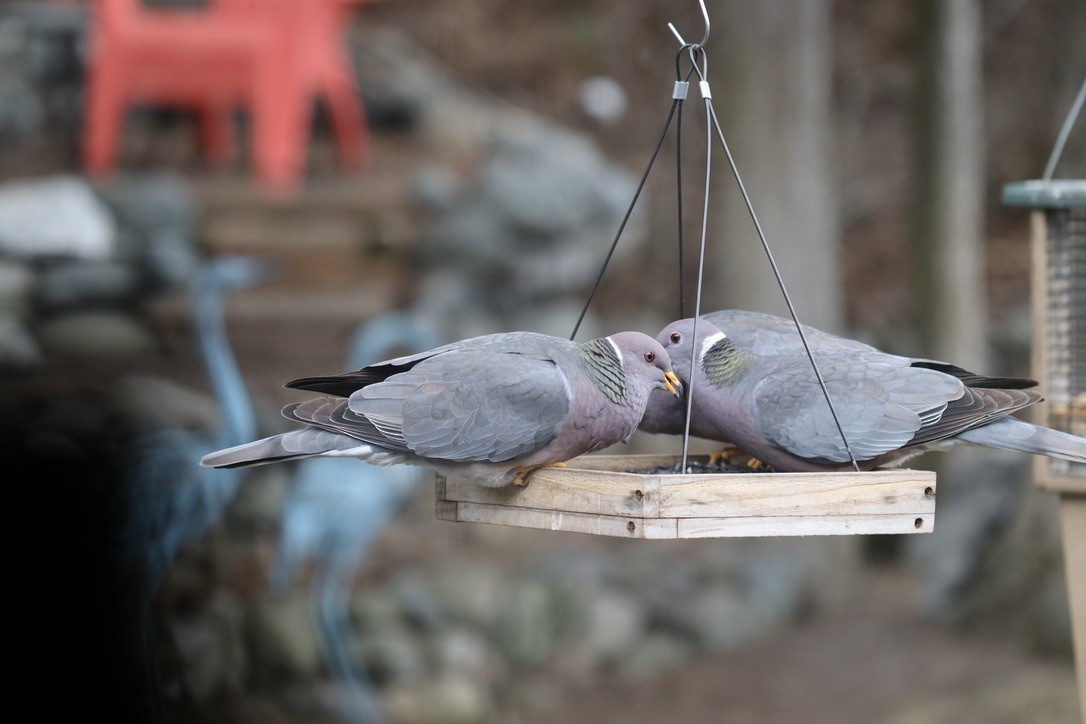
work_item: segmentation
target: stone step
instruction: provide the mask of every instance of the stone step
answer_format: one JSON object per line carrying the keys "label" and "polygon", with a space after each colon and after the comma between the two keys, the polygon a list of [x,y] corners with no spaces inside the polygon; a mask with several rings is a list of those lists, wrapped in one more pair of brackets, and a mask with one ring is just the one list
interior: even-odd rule
{"label": "stone step", "polygon": [[271,286],[319,290],[342,289],[393,273],[396,264],[406,264],[413,242],[420,234],[419,211],[415,208],[410,186],[410,172],[405,162],[376,161],[365,170],[352,174],[324,174],[310,178],[297,196],[286,199],[271,199],[244,174],[209,174],[193,180],[194,195],[203,215],[201,237],[205,249],[212,254],[232,253],[266,255],[278,263],[281,275]]}
{"label": "stone step", "polygon": [[[307,288],[277,288],[272,285],[234,293],[224,302],[225,316],[228,322],[317,322],[335,324],[354,324],[380,313],[397,307],[401,282],[392,274],[382,277],[369,279],[350,287],[321,288],[315,285]],[[190,301],[183,292],[163,293],[150,301],[146,310],[148,317],[160,326],[169,327],[187,323],[191,315]]]}

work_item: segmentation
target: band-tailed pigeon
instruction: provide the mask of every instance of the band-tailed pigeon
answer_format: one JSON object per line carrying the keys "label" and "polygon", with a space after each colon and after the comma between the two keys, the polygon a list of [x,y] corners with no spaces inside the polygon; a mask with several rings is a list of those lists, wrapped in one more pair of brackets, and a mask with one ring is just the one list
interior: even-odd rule
{"label": "band-tailed pigeon", "polygon": [[[1018,420],[1010,414],[1043,400],[1031,379],[980,376],[945,363],[886,354],[843,338],[809,341],[847,441],[861,469],[894,466],[919,453],[963,442],[1086,462],[1086,439]],[[666,326],[659,335],[691,397],[690,435],[732,443],[749,455],[783,472],[846,470],[851,468],[849,454],[805,351],[782,345],[759,354],[741,345],[705,317],[698,319],[693,374],[690,367],[694,319],[684,319]],[[681,433],[660,415],[642,430]]]}
{"label": "band-tailed pigeon", "polygon": [[355,457],[377,465],[411,464],[428,466],[444,474],[492,487],[524,483],[525,476],[534,469],[602,449],[626,439],[641,421],[649,395],[656,388],[680,397],[681,386],[662,345],[641,332],[623,332],[581,343],[532,332],[511,332],[471,338],[420,353],[374,363],[354,372],[293,380],[287,387],[330,395],[284,406],[284,417],[306,424],[303,428],[209,454],[200,461],[206,467],[241,467],[314,456]]}
{"label": "band-tailed pigeon", "polygon": [[[761,312],[741,309],[724,309],[705,313],[700,318],[711,322],[739,346],[757,355],[801,354],[806,355],[806,351],[792,319]],[[1017,377],[992,377],[975,374],[948,362],[924,358],[914,358],[885,353],[864,342],[832,334],[803,323],[804,336],[816,360],[823,354],[830,352],[858,352],[879,354],[887,364],[935,369],[958,377],[967,384],[980,383],[980,386],[1023,389],[1037,386],[1036,381]],[[685,427],[686,403],[671,396],[652,393],[640,429],[649,433],[682,434]],[[685,370],[689,368],[690,346],[684,344],[682,331],[670,331],[667,339],[660,335],[657,340],[669,348],[673,363]]]}

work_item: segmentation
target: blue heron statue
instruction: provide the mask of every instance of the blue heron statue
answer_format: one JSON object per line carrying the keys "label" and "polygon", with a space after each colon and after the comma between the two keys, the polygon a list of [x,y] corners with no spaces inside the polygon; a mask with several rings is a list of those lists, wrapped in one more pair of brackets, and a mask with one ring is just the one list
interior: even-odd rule
{"label": "blue heron statue", "polygon": [[251,439],[257,428],[252,402],[230,346],[225,328],[223,295],[257,285],[269,277],[272,268],[266,259],[241,256],[225,256],[212,259],[192,277],[188,292],[200,350],[222,419],[217,432],[166,427],[149,431],[133,441],[127,477],[123,480],[120,541],[122,561],[127,567],[139,566],[140,579],[139,602],[140,627],[155,720],[161,721],[165,714],[152,615],[154,600],[165,581],[180,549],[202,538],[212,528],[239,489],[243,471],[210,469],[199,466],[200,457],[208,452]]}
{"label": "blue heron statue", "polygon": [[[339,688],[338,706],[344,721],[360,724],[372,724],[383,719],[380,701],[362,661],[353,660],[346,644],[353,635],[348,612],[353,583],[372,543],[418,489],[425,472],[410,466],[376,467],[347,458],[312,458],[299,462],[292,489],[284,504],[278,556],[272,572],[272,589],[281,592],[287,589],[305,565],[314,564],[309,591],[311,614],[318,641],[330,675]],[[394,311],[373,318],[359,326],[349,346],[348,371],[399,354],[410,354],[437,347],[439,335],[411,313]]]}

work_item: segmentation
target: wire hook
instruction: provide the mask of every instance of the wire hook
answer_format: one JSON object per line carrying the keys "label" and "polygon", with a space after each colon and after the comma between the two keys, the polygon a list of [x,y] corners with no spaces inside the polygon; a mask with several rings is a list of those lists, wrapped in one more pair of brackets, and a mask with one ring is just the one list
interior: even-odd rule
{"label": "wire hook", "polygon": [[704,33],[702,38],[698,43],[692,44],[688,44],[678,32],[673,23],[668,22],[668,27],[681,45],[686,46],[691,45],[695,48],[700,48],[705,45],[708,39],[711,26],[705,2],[705,0],[698,0],[704,23]]}

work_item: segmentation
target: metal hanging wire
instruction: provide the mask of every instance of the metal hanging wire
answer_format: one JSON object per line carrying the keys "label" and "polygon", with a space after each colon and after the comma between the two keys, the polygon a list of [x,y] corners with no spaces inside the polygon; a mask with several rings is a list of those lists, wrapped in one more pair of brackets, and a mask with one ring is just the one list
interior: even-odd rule
{"label": "metal hanging wire", "polygon": [[1067,140],[1086,99],[1086,78],[1082,84],[1057,137],[1043,173],[1043,180],[1047,181],[1051,180],[1056,166],[1061,156]]}
{"label": "metal hanging wire", "polygon": [[[711,90],[707,80],[708,61],[704,46],[709,37],[711,24],[704,0],[698,0],[704,23],[703,39],[696,43],[687,43],[672,23],[667,26],[680,44],[676,60],[676,79],[672,95],[673,101],[660,136],[587,300],[575,325],[571,339],[575,337],[602,279],[606,269],[666,137],[673,119],[680,118],[680,126],[676,132],[678,144],[677,165],[680,271],[680,316],[684,309],[683,270],[681,132],[682,105],[687,98],[691,76],[697,76],[706,116],[706,154],[698,267],[693,320],[693,339],[697,340],[697,325],[701,310],[708,217],[709,194],[712,165],[712,137],[715,130],[781,292],[854,470],[859,471],[859,465],[844,431],[832,399],[814,356],[739,171],[719,123],[712,101]],[[681,469],[687,470],[690,421],[694,391],[692,381],[688,380]],[[690,70],[683,76],[680,69],[683,54],[689,58]],[[691,370],[696,360],[696,345],[691,345]]]}

